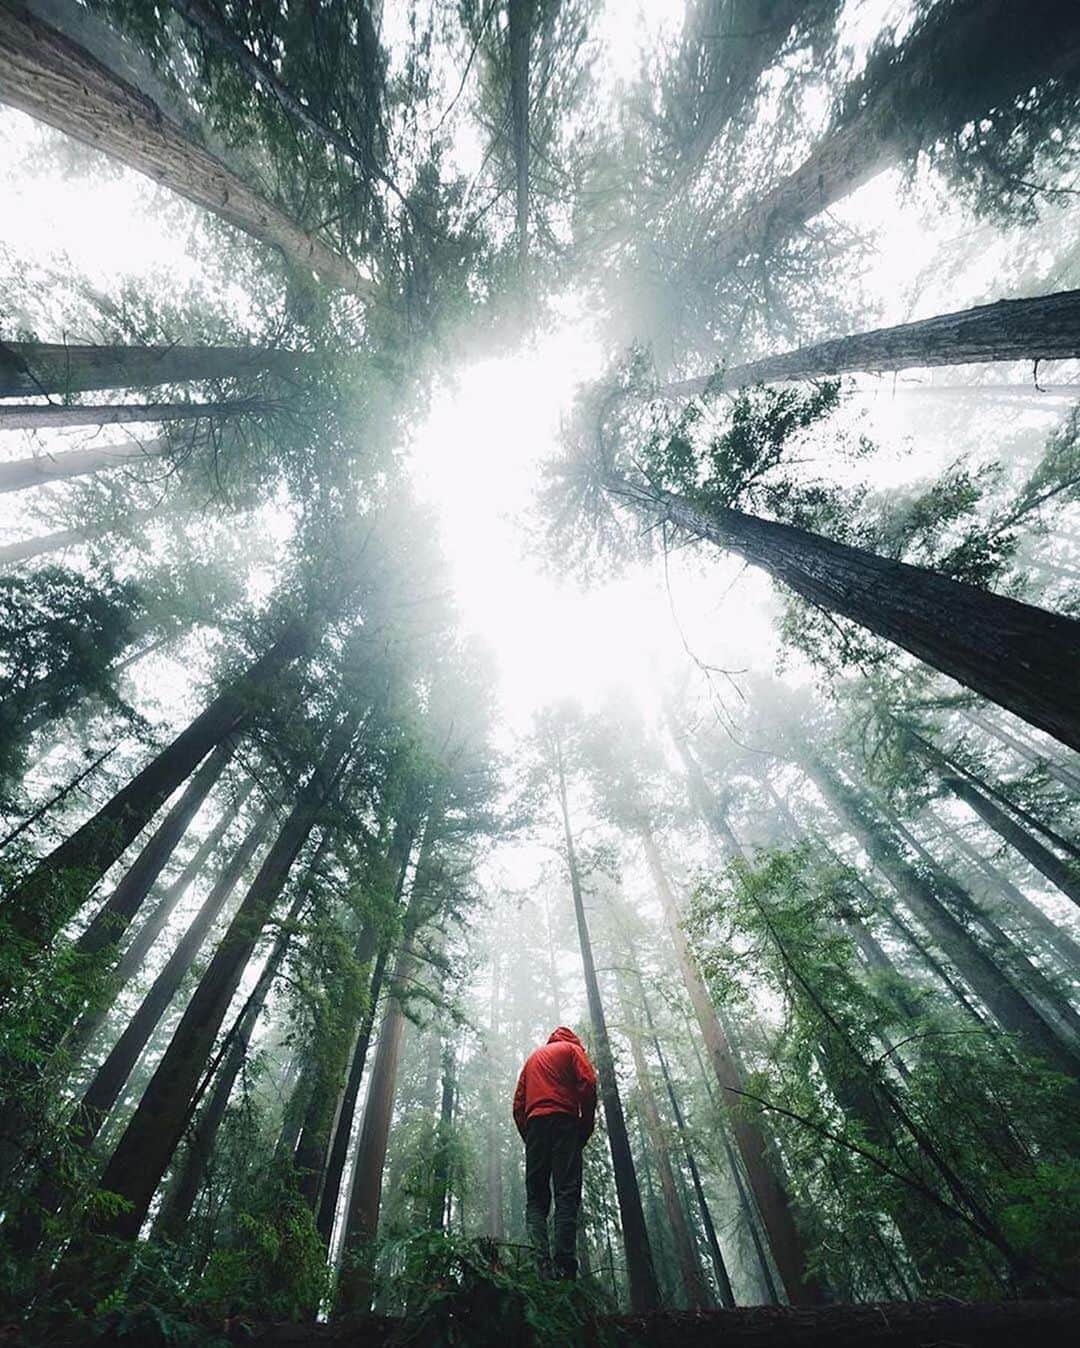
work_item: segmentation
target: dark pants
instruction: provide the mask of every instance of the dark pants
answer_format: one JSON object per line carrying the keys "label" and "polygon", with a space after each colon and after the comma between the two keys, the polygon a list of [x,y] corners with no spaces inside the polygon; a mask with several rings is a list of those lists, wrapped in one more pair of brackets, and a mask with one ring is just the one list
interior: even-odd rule
{"label": "dark pants", "polygon": [[[526,1226],[529,1238],[544,1268],[552,1263],[557,1274],[572,1278],[577,1274],[576,1240],[582,1185],[582,1145],[578,1118],[567,1114],[551,1114],[532,1118],[526,1125]],[[554,1191],[554,1251],[549,1248],[547,1220]]]}

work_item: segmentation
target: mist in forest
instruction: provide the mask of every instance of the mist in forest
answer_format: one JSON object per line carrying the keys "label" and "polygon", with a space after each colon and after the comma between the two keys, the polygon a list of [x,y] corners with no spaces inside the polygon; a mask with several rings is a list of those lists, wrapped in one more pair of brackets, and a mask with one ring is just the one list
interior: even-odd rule
{"label": "mist in forest", "polygon": [[[173,1342],[322,1341],[346,1324],[372,1344],[764,1343],[774,1322],[809,1343],[1071,1341],[1080,1294],[1080,8],[1071,0],[534,0],[0,0],[0,1303],[14,1343]],[[554,1059],[577,1062],[579,1093],[525,1104],[526,1060],[560,1028]],[[554,1165],[554,1256],[537,1236],[537,1203]]]}

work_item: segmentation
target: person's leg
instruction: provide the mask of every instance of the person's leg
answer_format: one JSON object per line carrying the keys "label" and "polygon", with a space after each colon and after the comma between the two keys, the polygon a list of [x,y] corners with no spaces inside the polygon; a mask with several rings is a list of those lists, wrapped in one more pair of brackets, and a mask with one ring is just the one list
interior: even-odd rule
{"label": "person's leg", "polygon": [[543,1116],[529,1121],[526,1127],[526,1176],[525,1180],[526,1198],[526,1229],[530,1243],[535,1251],[542,1270],[546,1271],[550,1261],[547,1222],[551,1201],[551,1121],[554,1116]]}
{"label": "person's leg", "polygon": [[573,1278],[577,1277],[576,1237],[582,1185],[582,1147],[577,1119],[568,1115],[552,1116],[551,1170],[554,1193],[554,1267],[561,1277]]}

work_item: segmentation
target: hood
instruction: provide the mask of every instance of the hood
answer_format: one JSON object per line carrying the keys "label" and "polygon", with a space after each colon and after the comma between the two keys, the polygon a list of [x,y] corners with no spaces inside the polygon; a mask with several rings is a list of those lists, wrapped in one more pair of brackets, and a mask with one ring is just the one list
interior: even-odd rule
{"label": "hood", "polygon": [[570,1029],[564,1026],[560,1026],[555,1029],[549,1037],[548,1044],[552,1043],[566,1041],[572,1042],[580,1047],[584,1047],[579,1037]]}

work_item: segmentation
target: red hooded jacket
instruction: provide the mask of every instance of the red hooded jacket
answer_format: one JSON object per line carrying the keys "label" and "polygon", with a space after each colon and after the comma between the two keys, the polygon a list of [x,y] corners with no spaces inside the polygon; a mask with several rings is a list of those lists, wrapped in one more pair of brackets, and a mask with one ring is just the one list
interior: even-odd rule
{"label": "red hooded jacket", "polygon": [[597,1076],[579,1038],[567,1027],[558,1027],[550,1036],[546,1045],[535,1050],[526,1061],[519,1076],[513,1102],[514,1123],[523,1139],[529,1118],[559,1113],[569,1114],[580,1119],[583,1141],[591,1135],[595,1122]]}

